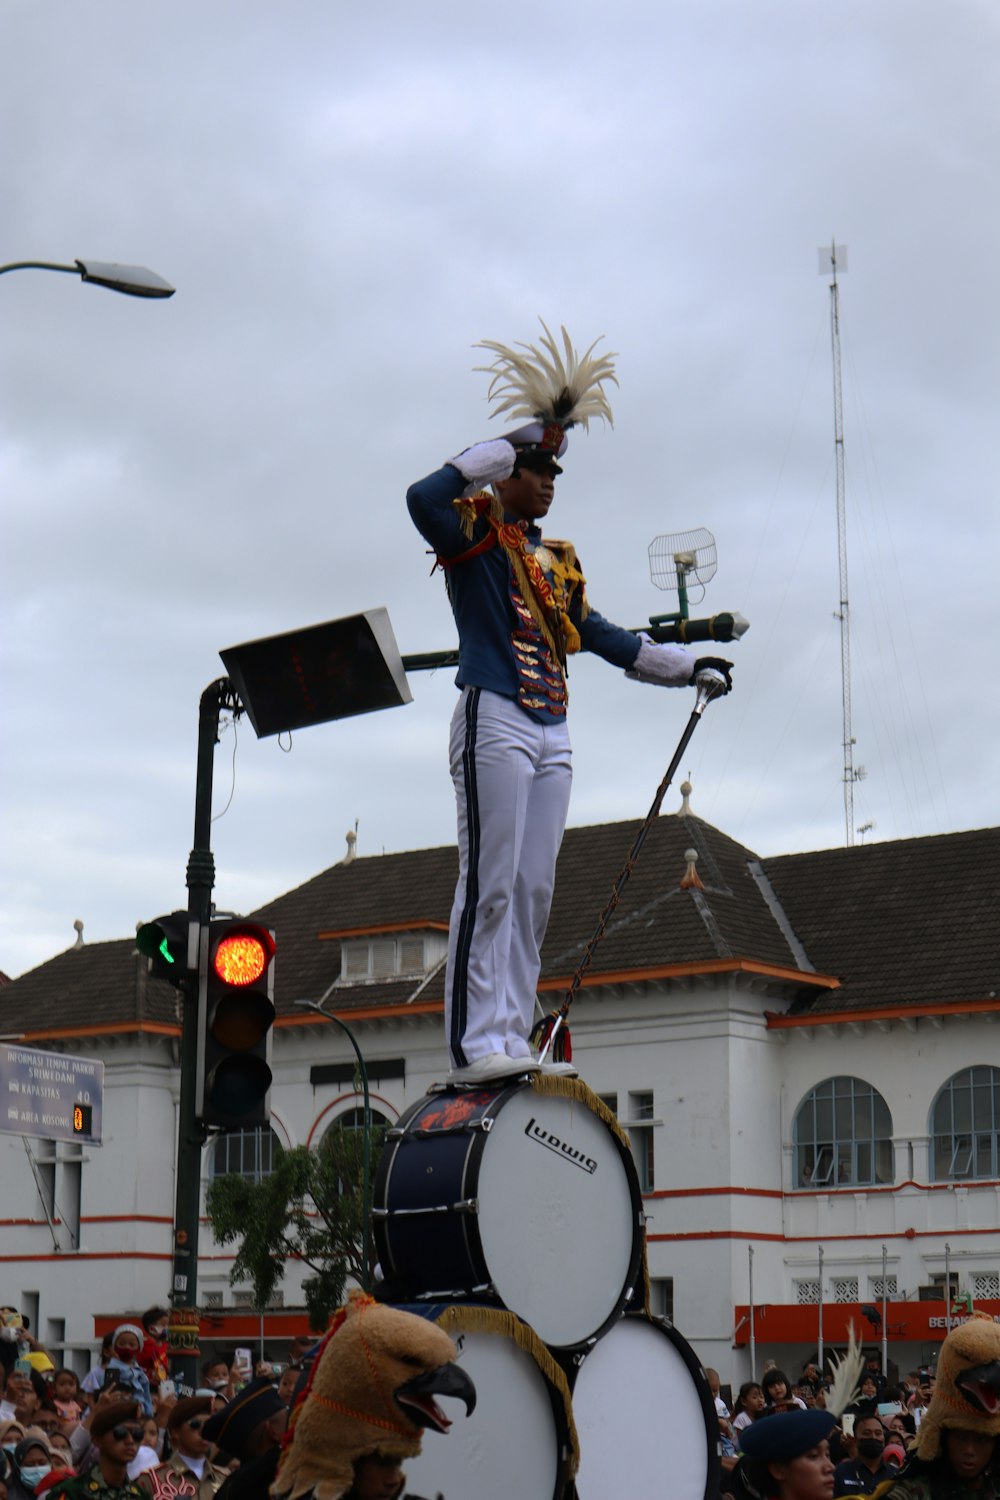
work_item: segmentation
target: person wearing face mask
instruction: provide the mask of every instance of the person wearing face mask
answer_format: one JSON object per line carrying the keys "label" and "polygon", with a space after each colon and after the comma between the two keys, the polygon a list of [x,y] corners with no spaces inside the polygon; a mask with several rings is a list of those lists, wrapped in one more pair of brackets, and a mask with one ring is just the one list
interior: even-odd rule
{"label": "person wearing face mask", "polygon": [[837,1496],[856,1495],[871,1496],[879,1484],[894,1477],[898,1472],[898,1465],[885,1461],[885,1432],[880,1418],[874,1414],[855,1416],[854,1431],[856,1457],[840,1462],[835,1469],[835,1492]]}
{"label": "person wearing face mask", "polygon": [[141,1326],[133,1324],[121,1324],[114,1332],[112,1343],[112,1356],[107,1365],[106,1380],[115,1379],[117,1383],[133,1392],[142,1409],[142,1416],[153,1416],[153,1411],[149,1379],[138,1361],[146,1336]]}
{"label": "person wearing face mask", "polygon": [[168,1373],[167,1311],[160,1307],[152,1307],[142,1314],[140,1322],[145,1337],[137,1361],[146,1374],[151,1390],[155,1391],[163,1380],[167,1379]]}
{"label": "person wearing face mask", "polygon": [[7,1456],[9,1461],[17,1444],[25,1435],[24,1427],[17,1420],[6,1419],[0,1423],[0,1447]]}
{"label": "person wearing face mask", "polygon": [[235,1393],[232,1383],[229,1362],[223,1358],[213,1357],[204,1361],[202,1367],[202,1385],[213,1392],[216,1396],[228,1401],[232,1399]]}
{"label": "person wearing face mask", "polygon": [[49,1473],[52,1467],[51,1452],[47,1442],[39,1435],[26,1434],[16,1445],[11,1456],[12,1477],[8,1485],[8,1500],[34,1500],[36,1487]]}

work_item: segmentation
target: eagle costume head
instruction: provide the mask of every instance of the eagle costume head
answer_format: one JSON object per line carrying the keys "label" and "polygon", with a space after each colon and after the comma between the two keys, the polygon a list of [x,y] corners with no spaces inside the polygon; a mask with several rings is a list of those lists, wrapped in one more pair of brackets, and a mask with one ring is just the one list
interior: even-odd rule
{"label": "eagle costume head", "polygon": [[464,1401],[468,1414],[475,1408],[475,1390],[469,1377],[455,1365],[456,1349],[450,1337],[433,1322],[378,1302],[358,1291],[337,1314],[315,1360],[309,1382],[294,1411],[272,1494],[292,1500],[311,1493],[318,1500],[337,1500],[352,1488],[356,1460],[377,1453],[400,1461],[419,1454],[424,1427],[446,1432],[451,1423],[434,1400],[435,1395],[455,1395]]}
{"label": "eagle costume head", "polygon": [[987,1313],[973,1312],[969,1319],[949,1334],[942,1344],[937,1366],[935,1391],[920,1423],[916,1445],[911,1448],[921,1460],[932,1461],[940,1454],[942,1429],[962,1429],[997,1437],[1000,1433],[1000,1328]]}

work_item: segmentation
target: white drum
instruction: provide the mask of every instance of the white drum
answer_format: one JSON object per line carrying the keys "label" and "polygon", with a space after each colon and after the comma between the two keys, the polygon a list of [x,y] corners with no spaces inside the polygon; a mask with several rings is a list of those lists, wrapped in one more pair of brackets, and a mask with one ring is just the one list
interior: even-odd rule
{"label": "white drum", "polygon": [[379,1258],[393,1301],[498,1299],[552,1347],[577,1348],[600,1336],[621,1315],[641,1275],[643,1214],[637,1176],[627,1144],[604,1116],[596,1096],[581,1083],[573,1093],[546,1090],[545,1078],[535,1086],[523,1080],[505,1086],[441,1091],[417,1102],[389,1132],[379,1163],[374,1195],[374,1226]]}
{"label": "white drum", "polygon": [[720,1475],[718,1423],[713,1400],[703,1370],[687,1342],[670,1326],[638,1315],[623,1317],[582,1360],[572,1379],[573,1411],[580,1447],[580,1463],[576,1486],[577,1500],[608,1500],[617,1496],[667,1497],[671,1500],[715,1500]]}
{"label": "white drum", "polygon": [[[562,1370],[522,1325],[520,1343],[503,1328],[518,1322],[505,1312],[467,1307],[431,1308],[410,1305],[407,1311],[431,1313],[454,1338],[459,1348],[459,1363],[475,1383],[477,1399],[474,1413],[466,1418],[463,1404],[442,1396],[436,1399],[454,1423],[448,1434],[425,1433],[422,1454],[405,1462],[407,1492],[429,1497],[441,1495],[451,1500],[561,1500],[576,1459],[569,1422],[569,1388]],[[463,1320],[486,1321],[486,1329],[462,1332]]]}

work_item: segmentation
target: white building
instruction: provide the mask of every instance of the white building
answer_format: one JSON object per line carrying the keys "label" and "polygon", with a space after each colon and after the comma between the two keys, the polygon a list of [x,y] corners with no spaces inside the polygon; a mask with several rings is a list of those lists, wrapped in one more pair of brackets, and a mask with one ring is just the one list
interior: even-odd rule
{"label": "white building", "polygon": [[[657,820],[570,1017],[580,1074],[627,1121],[643,1185],[654,1303],[733,1386],[750,1376],[752,1330],[757,1371],[769,1357],[793,1374],[816,1352],[821,1320],[825,1346],[842,1345],[849,1317],[877,1349],[885,1291],[888,1357],[904,1373],[933,1358],[949,1313],[944,1280],[1000,1319],[1000,929],[1000,829],[761,860],[688,812]],[[24,1044],[105,1060],[104,1143],[100,1148],[0,1135],[3,1194],[0,1226],[1,1301],[27,1311],[42,1339],[84,1367],[100,1332],[169,1294],[179,1031],[176,992],[152,980],[129,940],[75,947],[0,990],[3,1033],[24,1033]],[[266,1170],[272,1145],[312,1144],[358,1109],[353,1052],[340,1032],[294,1004],[321,998],[352,1025],[369,1065],[373,1107],[392,1122],[443,1076],[442,967],[457,855],[448,847],[343,861],[260,911],[278,935],[272,1134],[222,1137],[204,1151],[204,1183],[217,1169]],[[636,825],[610,824],[567,831],[544,958],[542,1001],[558,1004],[629,847]],[[272,1351],[305,1326],[299,1269],[287,1267],[280,1308],[254,1313],[248,1291],[229,1287],[231,1258],[204,1225],[198,1276],[204,1344],[256,1343],[261,1334]]]}

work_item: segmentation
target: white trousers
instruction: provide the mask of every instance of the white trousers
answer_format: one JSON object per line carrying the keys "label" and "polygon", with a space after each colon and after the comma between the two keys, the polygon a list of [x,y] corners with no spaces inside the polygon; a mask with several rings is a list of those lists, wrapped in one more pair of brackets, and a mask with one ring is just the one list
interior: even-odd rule
{"label": "white trousers", "polygon": [[462,1067],[487,1053],[504,1053],[513,1058],[528,1057],[543,940],[553,893],[556,860],[567,818],[572,774],[569,738],[565,716],[548,724],[537,723],[513,701],[484,689],[467,688],[462,691],[451,725],[450,764],[457,799],[459,875],[451,917],[445,999],[446,1034],[453,1066]]}

